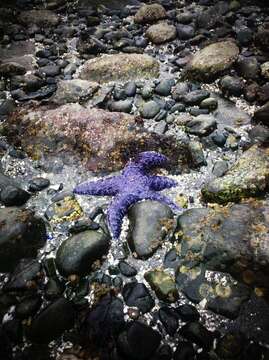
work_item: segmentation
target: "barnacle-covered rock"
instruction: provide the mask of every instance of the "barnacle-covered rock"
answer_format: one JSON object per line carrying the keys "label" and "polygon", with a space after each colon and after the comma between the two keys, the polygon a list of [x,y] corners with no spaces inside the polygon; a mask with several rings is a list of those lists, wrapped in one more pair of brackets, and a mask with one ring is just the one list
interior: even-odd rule
{"label": "barnacle-covered rock", "polygon": [[202,265],[207,269],[212,270],[228,272],[238,280],[252,286],[261,288],[265,287],[268,288],[269,270],[269,263],[268,214],[269,208],[268,201],[257,201],[252,199],[247,202],[232,205],[225,207],[216,206],[214,209],[210,208],[191,209],[186,211],[178,217],[178,224],[174,235],[180,246],[179,256],[181,260],[181,269]]}
{"label": "barnacle-covered rock", "polygon": [[72,158],[85,164],[87,168],[95,172],[104,171],[108,172],[121,169],[128,159],[141,151],[150,150],[157,150],[166,155],[175,167],[187,165],[188,154],[188,148],[187,144],[177,141],[171,136],[160,135],[146,130],[141,124],[141,120],[125,113],[116,113],[94,108],[84,107],[75,102],[54,108],[41,107],[37,110],[31,109],[13,114],[4,126],[3,131],[14,145],[21,146],[33,159],[40,159],[48,157],[61,156],[64,162],[70,162]]}

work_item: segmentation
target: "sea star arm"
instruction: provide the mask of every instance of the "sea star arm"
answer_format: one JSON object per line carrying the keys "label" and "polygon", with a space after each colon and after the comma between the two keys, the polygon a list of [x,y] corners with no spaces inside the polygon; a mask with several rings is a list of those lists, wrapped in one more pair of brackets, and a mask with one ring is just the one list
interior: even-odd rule
{"label": "sea star arm", "polygon": [[159,191],[176,186],[177,186],[177,182],[167,177],[161,176],[152,176],[148,179],[150,179],[150,183],[149,186],[151,190],[155,191]]}
{"label": "sea star arm", "polygon": [[138,195],[130,194],[125,194],[115,198],[111,203],[108,209],[108,214],[107,212],[108,219],[108,223],[113,236],[113,238],[118,239],[120,235],[121,231],[122,221],[129,207],[141,199],[142,198]]}
{"label": "sea star arm", "polygon": [[118,176],[114,176],[95,181],[85,182],[75,187],[74,191],[72,191],[76,194],[85,195],[114,196],[117,194],[119,189],[118,184]]}

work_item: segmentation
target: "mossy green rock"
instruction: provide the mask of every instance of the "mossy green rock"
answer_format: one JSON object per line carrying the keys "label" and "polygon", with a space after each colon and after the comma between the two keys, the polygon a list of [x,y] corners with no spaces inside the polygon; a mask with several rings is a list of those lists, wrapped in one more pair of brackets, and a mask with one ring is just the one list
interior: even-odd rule
{"label": "mossy green rock", "polygon": [[154,270],[146,273],[144,277],[151,287],[155,292],[157,297],[161,300],[168,302],[175,302],[178,298],[178,292],[176,287],[174,278],[169,274],[162,270]]}
{"label": "mossy green rock", "polygon": [[264,193],[268,189],[269,183],[269,148],[261,147],[255,145],[243,153],[243,155],[238,160],[223,177],[215,179],[207,184],[202,190],[202,194],[205,201],[224,204],[230,202],[236,202],[243,198],[255,197],[256,196]]}
{"label": "mossy green rock", "polygon": [[100,83],[104,83],[114,81],[128,81],[134,79],[147,78],[147,79],[159,77],[159,63],[155,59],[148,55],[136,54],[114,54],[112,55],[105,55],[85,62],[81,69],[79,77],[84,80],[95,81]]}

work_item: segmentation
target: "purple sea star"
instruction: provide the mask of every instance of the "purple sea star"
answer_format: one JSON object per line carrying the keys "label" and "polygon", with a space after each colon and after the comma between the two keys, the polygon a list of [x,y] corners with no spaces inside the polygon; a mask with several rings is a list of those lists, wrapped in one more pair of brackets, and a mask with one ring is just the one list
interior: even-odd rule
{"label": "purple sea star", "polygon": [[148,172],[153,168],[158,167],[164,167],[168,161],[167,157],[159,153],[152,151],[147,151],[139,154],[134,160],[130,160],[122,171],[120,175],[109,177],[95,181],[83,183],[74,188],[74,194],[86,195],[115,196],[108,208],[108,223],[114,238],[118,239],[121,232],[122,221],[130,206],[139,201],[146,199],[154,200],[169,205],[175,212],[181,209],[168,198],[157,192],[159,191],[176,186],[177,182],[167,177],[152,175]]}

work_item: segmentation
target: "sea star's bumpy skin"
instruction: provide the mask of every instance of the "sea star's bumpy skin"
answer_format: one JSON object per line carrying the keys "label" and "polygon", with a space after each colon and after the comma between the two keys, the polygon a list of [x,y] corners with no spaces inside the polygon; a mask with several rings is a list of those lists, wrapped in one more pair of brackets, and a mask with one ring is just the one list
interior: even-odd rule
{"label": "sea star's bumpy skin", "polygon": [[178,185],[175,181],[167,177],[151,175],[149,172],[153,167],[163,167],[168,161],[167,157],[154,151],[147,151],[139,154],[133,161],[129,161],[119,176],[108,177],[94,182],[86,182],[77,186],[74,190],[74,194],[88,195],[111,196],[115,196],[108,209],[108,223],[114,238],[118,239],[121,232],[122,221],[129,207],[135,203],[142,200],[147,199],[158,201],[168,205],[175,211],[182,210],[168,198],[156,192]]}

